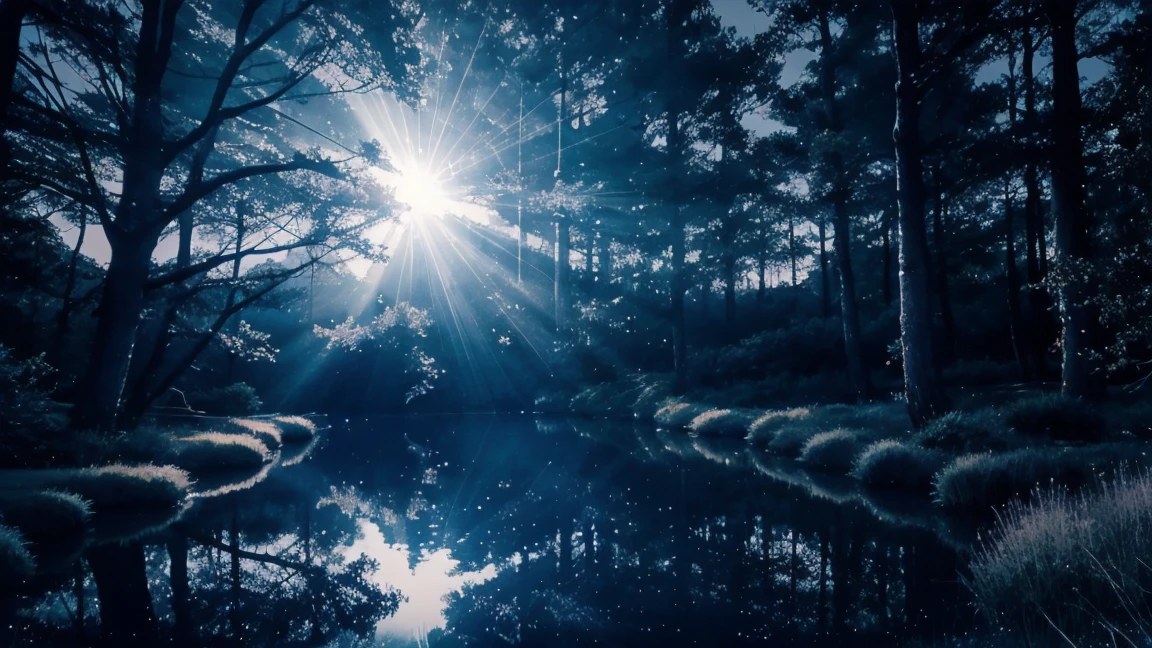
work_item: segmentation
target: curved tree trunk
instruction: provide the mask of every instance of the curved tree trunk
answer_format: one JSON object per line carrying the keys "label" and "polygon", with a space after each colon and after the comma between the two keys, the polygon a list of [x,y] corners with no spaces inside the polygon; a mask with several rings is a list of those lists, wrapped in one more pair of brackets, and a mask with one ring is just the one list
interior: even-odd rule
{"label": "curved tree trunk", "polygon": [[1099,321],[1097,309],[1088,302],[1090,291],[1083,277],[1092,261],[1092,220],[1085,203],[1086,177],[1081,136],[1082,110],[1077,61],[1075,3],[1064,0],[1047,0],[1045,7],[1052,29],[1053,109],[1052,199],[1056,230],[1056,248],[1061,267],[1072,276],[1061,284],[1059,293],[1063,332],[1062,392],[1071,398],[1103,396],[1103,384],[1092,357],[1098,338]]}
{"label": "curved tree trunk", "polygon": [[924,208],[924,195],[919,125],[921,92],[916,86],[920,73],[920,49],[916,3],[912,0],[891,0],[898,72],[896,120],[893,134],[897,161],[897,178],[899,241],[900,322],[906,397],[911,421],[917,427],[945,412],[948,406],[945,395],[935,374],[931,309],[932,291]]}

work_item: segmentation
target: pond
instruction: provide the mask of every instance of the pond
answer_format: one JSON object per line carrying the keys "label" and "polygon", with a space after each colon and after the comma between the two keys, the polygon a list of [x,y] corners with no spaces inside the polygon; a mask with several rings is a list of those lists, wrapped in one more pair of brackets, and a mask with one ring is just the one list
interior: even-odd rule
{"label": "pond", "polygon": [[3,597],[5,645],[86,645],[102,634],[114,645],[168,643],[179,645],[628,645],[701,646],[759,644],[816,646],[926,644],[970,633],[976,616],[957,575],[963,561],[949,532],[911,503],[876,504],[831,480],[804,474],[751,452],[741,443],[729,444],[619,423],[496,416],[431,416],[335,421],[314,448],[237,489],[215,488],[213,496],[197,498],[175,521],[155,524],[111,542],[90,542],[81,555],[36,580],[29,591]]}

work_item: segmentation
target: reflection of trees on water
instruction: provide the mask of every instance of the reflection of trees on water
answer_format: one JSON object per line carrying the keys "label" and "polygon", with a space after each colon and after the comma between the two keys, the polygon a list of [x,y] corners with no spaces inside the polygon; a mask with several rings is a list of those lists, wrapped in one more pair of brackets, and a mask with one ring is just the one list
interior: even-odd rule
{"label": "reflection of trees on water", "polygon": [[832,481],[811,484],[828,498],[761,474],[766,467],[737,444],[598,423],[563,423],[574,432],[541,433],[530,418],[455,419],[354,423],[307,463],[277,471],[250,489],[200,501],[176,525],[125,544],[107,544],[87,551],[82,588],[67,570],[40,603],[42,628],[25,636],[61,641],[77,637],[76,610],[84,608],[89,638],[97,633],[96,616],[104,617],[104,633],[115,646],[170,638],[183,645],[352,645],[353,636],[366,637],[401,602],[397,594],[373,585],[372,561],[341,559],[360,532],[357,519],[376,523],[388,544],[408,544],[410,567],[426,552],[448,549],[462,574],[495,565],[498,575],[447,596],[446,626],[427,635],[430,645],[564,645],[580,643],[729,645],[747,640],[802,645],[889,645],[894,637],[929,639],[965,629],[954,556],[923,526],[894,526],[878,518],[860,500],[836,494]]}
{"label": "reflection of trees on water", "polygon": [[250,489],[198,502],[180,521],[169,528],[126,543],[110,542],[89,548],[69,583],[60,583],[38,598],[32,617],[16,637],[28,645],[83,643],[98,635],[106,645],[156,645],[161,642],[179,645],[322,645],[343,635],[371,636],[378,621],[396,610],[400,594],[380,587],[370,578],[376,564],[366,556],[346,560],[338,549],[352,542],[357,533],[356,521],[336,507],[316,507],[323,491],[304,467],[276,473]]}
{"label": "reflection of trees on water", "polygon": [[[470,568],[504,558],[498,577],[451,597],[446,631],[435,634],[441,645],[478,645],[500,640],[527,645],[583,643],[595,637],[610,643],[647,642],[707,643],[767,639],[832,645],[900,634],[929,638],[951,630],[959,600],[955,558],[928,532],[887,527],[858,505],[839,507],[741,470],[744,454],[706,440],[671,437],[596,423],[594,430],[580,429],[580,436],[610,442],[600,446],[569,435],[562,444],[554,437],[526,436],[516,442],[525,463],[551,465],[530,491],[482,487],[483,476],[469,475],[480,491],[502,495],[491,516],[458,517],[449,532],[482,540],[461,544],[454,555]],[[481,473],[526,475],[526,467],[508,464],[516,458],[498,453]],[[651,447],[667,449],[653,462]]]}

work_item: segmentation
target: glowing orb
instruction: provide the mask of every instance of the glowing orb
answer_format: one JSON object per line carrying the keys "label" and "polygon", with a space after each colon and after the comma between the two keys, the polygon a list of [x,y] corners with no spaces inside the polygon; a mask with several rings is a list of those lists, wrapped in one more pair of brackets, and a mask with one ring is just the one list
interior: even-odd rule
{"label": "glowing orb", "polygon": [[413,165],[398,169],[399,173],[393,182],[395,196],[398,201],[406,205],[415,213],[422,214],[441,215],[449,209],[451,201],[440,182],[438,176],[419,166]]}

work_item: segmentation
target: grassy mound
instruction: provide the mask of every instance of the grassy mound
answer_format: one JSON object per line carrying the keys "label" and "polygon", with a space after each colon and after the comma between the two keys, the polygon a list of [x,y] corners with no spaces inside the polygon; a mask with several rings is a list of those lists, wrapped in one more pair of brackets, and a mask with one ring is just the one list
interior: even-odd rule
{"label": "grassy mound", "polygon": [[24,539],[19,532],[8,526],[0,525],[0,583],[14,584],[22,581],[32,576],[35,571],[35,562],[27,547]]}
{"label": "grassy mound", "polygon": [[6,524],[17,528],[24,538],[36,544],[48,544],[75,537],[84,533],[87,522],[91,514],[91,508],[88,502],[75,494],[55,491],[39,491],[30,493],[9,493],[0,498],[0,515]]}
{"label": "grassy mound", "polygon": [[698,415],[704,414],[707,410],[704,406],[678,401],[664,404],[656,413],[654,419],[657,425],[668,428],[683,428],[689,426]]}
{"label": "grassy mound", "polygon": [[1093,407],[1082,401],[1068,398],[1058,394],[1047,394],[1017,401],[1005,407],[1005,417],[1010,427],[1021,435],[1046,438],[1061,441],[1101,441],[1108,432],[1105,418]]}
{"label": "grassy mound", "polygon": [[63,489],[77,494],[92,503],[92,507],[95,512],[127,508],[164,508],[178,506],[187,496],[191,483],[188,473],[174,466],[141,465],[137,466],[112,465],[103,467],[83,469],[70,474],[60,485]]}
{"label": "grassy mound", "polygon": [[767,449],[778,454],[795,457],[800,454],[806,444],[815,436],[822,433],[820,429],[814,426],[806,424],[799,424],[778,430],[767,444]]}
{"label": "grassy mound", "polygon": [[931,422],[915,436],[919,445],[925,448],[942,450],[953,454],[1002,451],[1021,446],[1023,440],[1016,435],[1006,422],[1004,417],[991,410],[980,410],[972,412],[953,411]]}
{"label": "grassy mound", "polygon": [[1144,644],[1152,633],[1152,592],[1146,587],[1152,566],[1152,476],[1143,471],[1135,476],[1121,473],[1115,481],[1078,497],[1058,489],[1045,491],[1028,504],[1012,504],[998,520],[988,543],[975,553],[968,583],[980,608],[993,619],[992,627],[1019,628],[1046,634],[1053,645],[1112,645],[1116,637],[1135,637],[1124,645]]}
{"label": "grassy mound", "polygon": [[811,410],[805,407],[782,410],[767,411],[749,424],[747,440],[758,445],[767,445],[782,428],[799,424],[810,416]]}
{"label": "grassy mound", "polygon": [[944,467],[934,479],[934,499],[939,505],[950,508],[984,509],[1006,503],[1015,498],[1027,499],[1035,488],[1059,485],[1075,489],[1085,485],[1094,475],[1091,461],[1077,453],[1054,448],[1032,448],[999,454],[972,454],[959,457]]}
{"label": "grassy mound", "polygon": [[831,431],[819,433],[810,438],[803,446],[800,452],[799,460],[810,466],[828,470],[846,473],[851,469],[857,458],[864,449],[864,444],[857,433],[843,429],[838,429]]}
{"label": "grassy mound", "polygon": [[317,432],[317,427],[315,423],[306,418],[299,416],[276,416],[271,419],[274,424],[280,429],[282,441],[286,443],[305,442],[313,438]]}
{"label": "grassy mound", "polygon": [[193,473],[203,473],[217,471],[257,469],[270,459],[270,454],[266,444],[254,437],[242,434],[229,434],[214,432],[207,432],[180,439],[176,444],[176,457],[174,462],[177,467]]}
{"label": "grassy mound", "polygon": [[702,436],[717,436],[739,438],[744,438],[748,432],[748,425],[752,422],[753,416],[744,410],[722,409],[714,409],[705,412],[695,417],[688,426],[689,430],[693,433]]}
{"label": "grassy mound", "polygon": [[946,455],[941,451],[913,446],[892,440],[885,440],[874,443],[867,447],[857,460],[852,474],[867,486],[927,492],[931,490],[934,475],[943,467],[947,459]]}
{"label": "grassy mound", "polygon": [[272,449],[279,448],[283,442],[282,430],[274,423],[268,420],[240,418],[233,418],[228,421],[229,432],[251,435],[263,442],[266,447]]}

